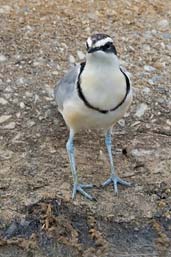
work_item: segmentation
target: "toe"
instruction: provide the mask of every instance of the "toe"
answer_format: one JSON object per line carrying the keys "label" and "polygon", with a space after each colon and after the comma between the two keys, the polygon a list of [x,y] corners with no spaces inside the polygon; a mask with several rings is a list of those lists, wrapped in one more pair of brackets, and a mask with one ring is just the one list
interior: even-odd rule
{"label": "toe", "polygon": [[74,199],[76,195],[77,189],[77,184],[74,184],[73,186],[72,199]]}
{"label": "toe", "polygon": [[117,195],[118,193],[118,185],[117,187],[118,179],[117,181],[116,176],[113,180],[114,190]]}
{"label": "toe", "polygon": [[90,200],[93,200],[93,197],[82,189],[83,188],[79,186],[77,190],[83,195]]}
{"label": "toe", "polygon": [[117,176],[118,183],[126,186],[131,186],[131,183],[128,182],[123,180],[118,177]]}
{"label": "toe", "polygon": [[82,188],[86,188],[84,189],[88,188],[91,188],[95,185],[91,184],[80,184],[81,189]]}
{"label": "toe", "polygon": [[112,179],[110,178],[108,179],[103,183],[102,184],[103,187],[109,185],[112,181]]}
{"label": "toe", "polygon": [[119,178],[118,176],[112,175],[110,178],[105,181],[102,185],[103,187],[109,185],[111,183],[113,184],[114,190],[117,195],[118,193],[118,184],[120,184],[126,186],[131,186],[131,183],[125,181]]}
{"label": "toe", "polygon": [[88,199],[91,200],[95,200],[95,198],[93,197],[85,191],[84,190],[83,188],[92,188],[93,186],[93,184],[85,184],[87,185],[79,184],[74,184],[73,188],[72,199],[74,199],[76,195],[77,192],[79,192]]}

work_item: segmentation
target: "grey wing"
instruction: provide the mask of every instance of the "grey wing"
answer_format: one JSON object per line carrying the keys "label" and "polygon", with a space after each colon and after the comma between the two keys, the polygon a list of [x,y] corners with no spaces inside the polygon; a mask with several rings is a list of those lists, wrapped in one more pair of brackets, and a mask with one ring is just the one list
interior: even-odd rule
{"label": "grey wing", "polygon": [[63,108],[63,104],[67,98],[68,99],[71,96],[74,91],[74,90],[79,73],[80,67],[80,65],[76,65],[65,74],[63,78],[59,81],[55,87],[54,92],[55,102],[56,100],[59,110],[62,110]]}

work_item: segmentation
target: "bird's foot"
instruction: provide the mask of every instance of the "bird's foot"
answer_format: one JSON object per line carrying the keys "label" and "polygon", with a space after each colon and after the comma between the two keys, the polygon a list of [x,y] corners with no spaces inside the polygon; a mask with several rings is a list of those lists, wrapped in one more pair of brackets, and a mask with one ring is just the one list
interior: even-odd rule
{"label": "bird's foot", "polygon": [[111,177],[105,181],[102,185],[103,187],[109,185],[111,183],[113,183],[114,188],[116,195],[118,192],[118,188],[117,184],[120,184],[126,186],[131,186],[131,183],[125,181],[121,179],[117,176],[115,175],[111,175]]}
{"label": "bird's foot", "polygon": [[85,184],[80,184],[74,183],[72,197],[73,200],[75,197],[77,192],[79,192],[84,196],[90,200],[95,200],[95,198],[93,197],[85,191],[83,190],[87,188],[92,188],[93,186],[93,184],[87,184],[83,185]]}

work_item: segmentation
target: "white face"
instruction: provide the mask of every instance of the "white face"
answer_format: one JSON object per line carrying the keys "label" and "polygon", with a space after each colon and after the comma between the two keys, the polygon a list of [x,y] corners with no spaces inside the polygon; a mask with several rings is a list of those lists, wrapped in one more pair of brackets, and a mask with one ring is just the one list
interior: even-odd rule
{"label": "white face", "polygon": [[112,38],[107,35],[103,34],[95,34],[93,35],[87,39],[86,43],[87,45],[87,60],[89,60],[91,62],[100,62],[104,64],[106,63],[118,66],[119,64],[117,56],[117,52],[115,46],[114,47]]}
{"label": "white face", "polygon": [[102,59],[102,58],[108,62],[109,60],[114,58],[117,54],[116,50],[113,44],[113,40],[109,36],[102,34],[96,34],[88,38],[86,43],[87,45],[87,50],[89,58],[91,56],[94,58]]}

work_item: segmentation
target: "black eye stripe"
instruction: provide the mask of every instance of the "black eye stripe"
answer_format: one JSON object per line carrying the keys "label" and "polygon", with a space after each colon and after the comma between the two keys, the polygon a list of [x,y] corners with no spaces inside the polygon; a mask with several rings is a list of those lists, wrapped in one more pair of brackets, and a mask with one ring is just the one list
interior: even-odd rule
{"label": "black eye stripe", "polygon": [[107,53],[109,52],[113,52],[116,56],[117,54],[117,52],[115,47],[112,42],[107,42],[102,48],[101,46],[101,50]]}
{"label": "black eye stripe", "polygon": [[102,47],[102,48],[104,52],[107,48],[108,49],[113,46],[113,43],[112,42],[108,42],[103,46]]}
{"label": "black eye stripe", "polygon": [[107,42],[106,44],[98,47],[94,47],[90,48],[88,47],[87,51],[89,52],[87,53],[92,53],[98,51],[102,51],[106,53],[115,53],[113,54],[117,55],[117,52],[115,47],[112,42]]}

